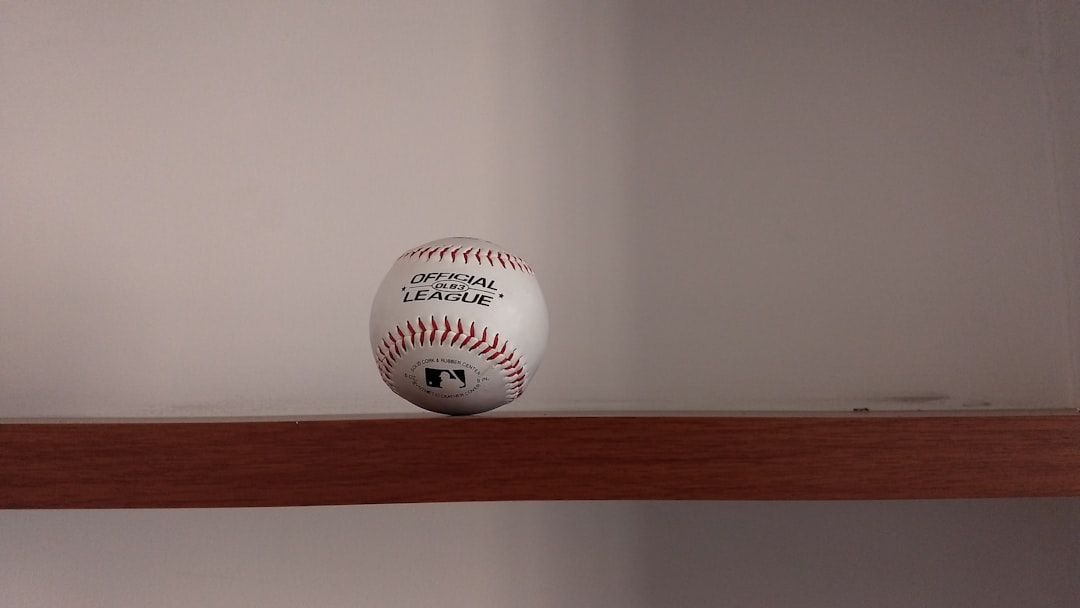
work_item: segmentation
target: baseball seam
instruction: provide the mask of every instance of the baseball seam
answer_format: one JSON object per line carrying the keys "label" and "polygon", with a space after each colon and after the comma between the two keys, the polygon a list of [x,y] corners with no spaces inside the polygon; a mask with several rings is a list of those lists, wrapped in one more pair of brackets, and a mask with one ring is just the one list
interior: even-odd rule
{"label": "baseball seam", "polygon": [[488,327],[478,328],[471,321],[467,329],[461,319],[452,322],[447,316],[441,322],[433,315],[428,321],[420,317],[406,321],[404,327],[397,325],[386,333],[380,341],[376,357],[378,369],[384,381],[394,392],[398,392],[393,379],[393,367],[404,355],[414,349],[427,346],[455,347],[490,361],[503,372],[508,401],[512,401],[521,395],[527,380],[527,374],[523,358],[496,332],[490,339]]}
{"label": "baseball seam", "polygon": [[420,259],[424,261],[429,261],[436,257],[440,262],[449,257],[451,262],[461,260],[466,264],[473,262],[481,265],[486,264],[494,267],[498,266],[527,273],[534,274],[532,268],[521,258],[505,252],[488,249],[459,246],[449,246],[435,247],[425,246],[408,251],[401,255],[399,259]]}

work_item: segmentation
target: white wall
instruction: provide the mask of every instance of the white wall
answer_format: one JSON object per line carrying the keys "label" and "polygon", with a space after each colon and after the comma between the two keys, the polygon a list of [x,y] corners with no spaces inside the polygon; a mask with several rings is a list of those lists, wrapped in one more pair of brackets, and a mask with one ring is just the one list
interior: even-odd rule
{"label": "white wall", "polygon": [[[415,412],[380,386],[366,342],[368,306],[381,274],[402,249],[443,235],[472,234],[500,242],[533,261],[549,299],[553,332],[542,371],[515,410],[674,408],[911,408],[894,397],[940,396],[926,408],[1077,406],[1080,230],[1077,8],[1074,2],[862,3],[559,2],[473,0],[423,3],[2,3],[0,15],[0,415],[196,415]],[[214,511],[0,512],[0,588],[13,606],[348,605],[695,605],[1072,606],[1080,597],[1080,502],[1062,500],[846,504],[488,504]]]}

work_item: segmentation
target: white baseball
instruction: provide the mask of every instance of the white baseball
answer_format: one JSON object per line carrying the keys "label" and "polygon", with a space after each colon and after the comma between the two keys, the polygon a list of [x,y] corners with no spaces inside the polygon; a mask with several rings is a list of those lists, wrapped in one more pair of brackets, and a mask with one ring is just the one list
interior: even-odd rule
{"label": "white baseball", "polygon": [[519,397],[536,372],[546,347],[548,324],[546,304],[530,265],[491,242],[458,236],[430,242],[405,252],[395,261],[380,286],[374,299],[370,321],[371,344],[380,376],[393,392],[425,410],[452,415],[468,415],[492,410]]}

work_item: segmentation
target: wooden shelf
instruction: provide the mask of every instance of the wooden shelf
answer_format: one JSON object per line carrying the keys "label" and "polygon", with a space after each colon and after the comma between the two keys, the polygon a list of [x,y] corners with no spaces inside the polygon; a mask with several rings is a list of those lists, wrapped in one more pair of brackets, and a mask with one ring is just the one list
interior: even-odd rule
{"label": "wooden shelf", "polygon": [[850,415],[802,416],[698,414],[676,415],[582,415],[374,418],[340,419],[160,421],[0,422],[0,508],[105,508],[242,507],[466,501],[678,499],[766,500],[879,499],[1080,496],[1080,414],[1072,413]]}

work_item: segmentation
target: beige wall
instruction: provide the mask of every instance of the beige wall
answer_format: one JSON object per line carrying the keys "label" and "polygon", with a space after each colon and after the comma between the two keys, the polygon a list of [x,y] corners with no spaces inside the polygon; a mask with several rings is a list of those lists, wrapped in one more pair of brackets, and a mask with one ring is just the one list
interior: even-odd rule
{"label": "beige wall", "polygon": [[664,407],[797,408],[899,407],[889,397],[941,396],[935,407],[1061,407],[1073,402],[1067,308],[1072,301],[1062,248],[1077,220],[1070,157],[1076,133],[1059,127],[1075,113],[1075,75],[1046,57],[1071,32],[1040,3],[997,2],[944,7],[931,3],[771,3],[767,6],[682,2],[472,2],[412,3],[210,3],[151,8],[141,3],[7,3],[2,22],[1,283],[0,412],[7,415],[133,415],[411,411],[379,384],[367,345],[366,322],[372,291],[393,258],[407,247],[446,235],[473,234],[503,243],[533,261],[550,301],[553,331],[544,367],[519,409]]}
{"label": "beige wall", "polygon": [[1055,163],[1056,196],[1061,215],[1061,225],[1065,254],[1065,270],[1070,290],[1068,294],[1073,382],[1072,387],[1073,403],[1080,401],[1080,237],[1080,170],[1080,111],[1080,77],[1080,37],[1076,33],[1080,27],[1080,14],[1076,2],[1049,2],[1043,17],[1043,43],[1046,103],[1049,120],[1050,144]]}
{"label": "beige wall", "polygon": [[959,606],[1075,608],[1080,589],[1076,574],[1080,568],[1078,500],[834,503],[540,503],[417,505],[245,510],[10,512],[0,514],[0,583],[6,608],[176,607],[236,608],[469,606],[487,608],[557,608],[576,607],[661,608],[701,607],[762,608],[955,608]]}
{"label": "beige wall", "polygon": [[[383,272],[400,250],[445,235],[470,234],[501,242],[534,262],[549,301],[553,331],[543,369],[515,411],[705,407],[743,409],[912,408],[895,397],[939,396],[925,408],[1078,406],[1080,323],[1079,38],[1076,3],[1056,0],[974,3],[535,1],[468,0],[456,2],[0,3],[0,416],[413,413],[379,384],[366,341],[369,301]],[[843,504],[497,504],[222,511],[0,513],[0,591],[12,606],[362,605],[686,605],[1071,606],[1080,595],[1080,505],[1074,500]]]}

